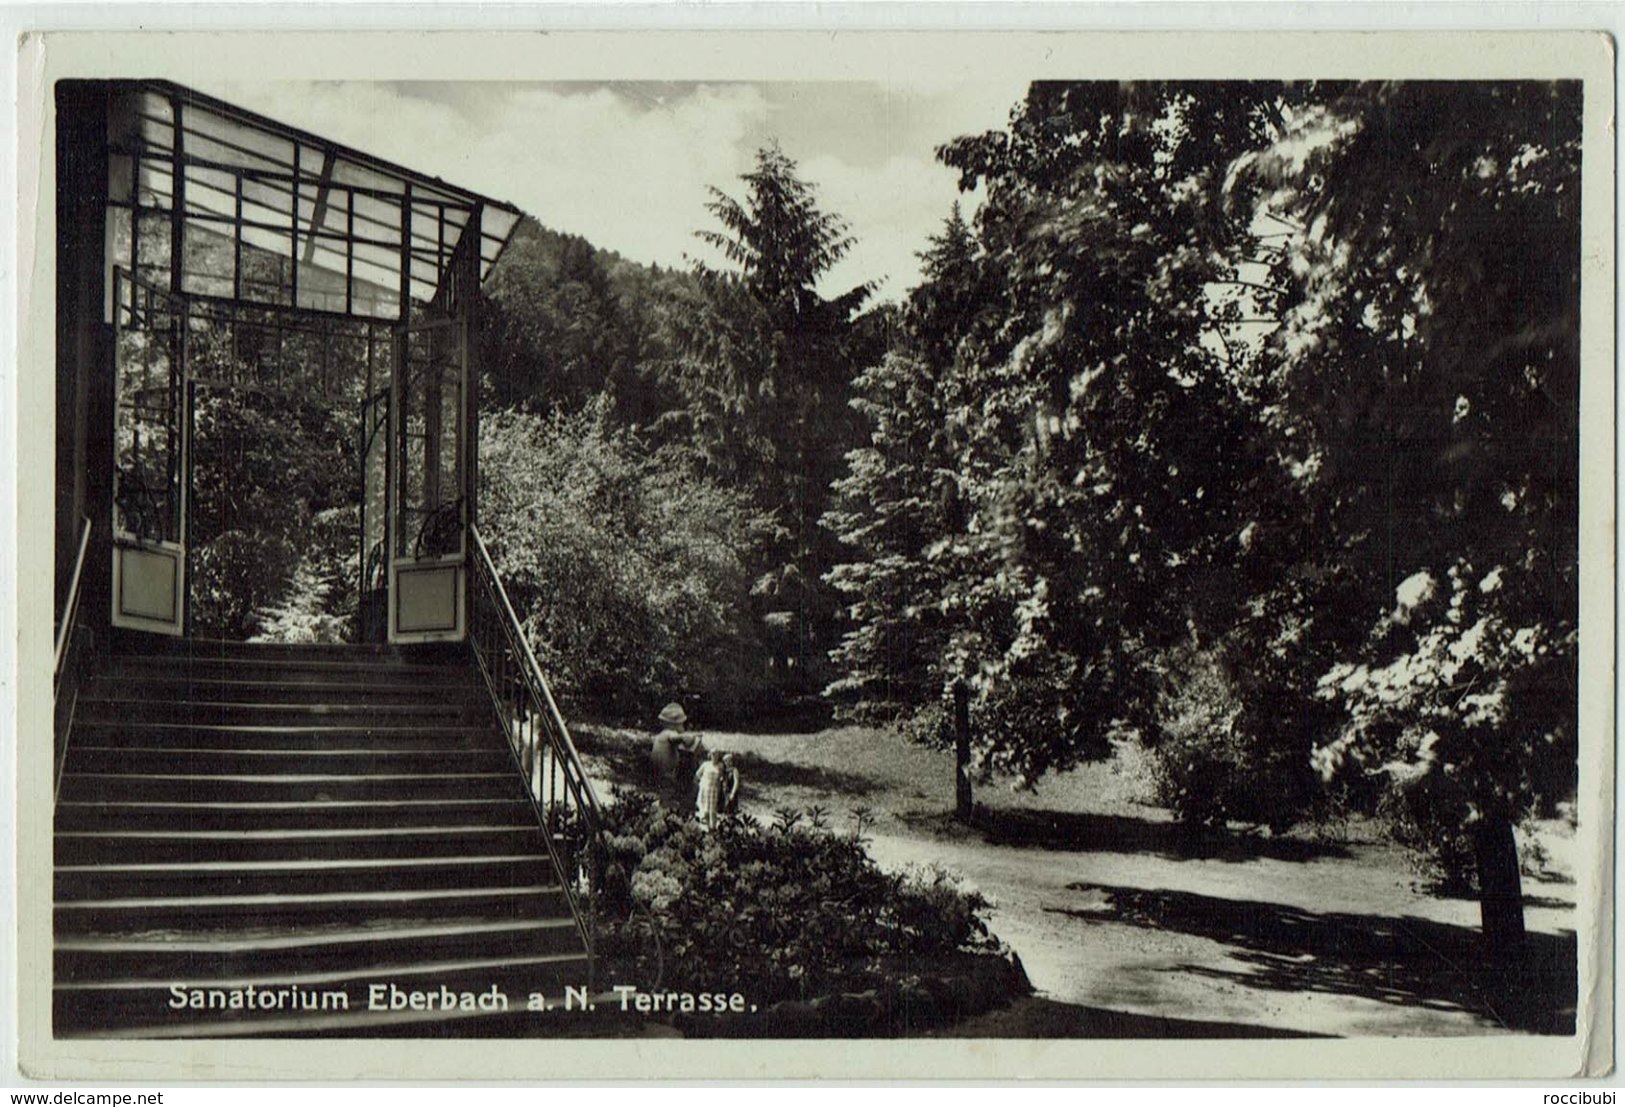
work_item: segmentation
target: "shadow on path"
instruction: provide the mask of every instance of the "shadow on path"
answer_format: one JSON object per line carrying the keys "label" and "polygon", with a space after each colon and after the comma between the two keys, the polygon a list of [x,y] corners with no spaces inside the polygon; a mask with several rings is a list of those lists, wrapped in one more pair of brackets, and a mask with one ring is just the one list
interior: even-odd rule
{"label": "shadow on path", "polygon": [[1227,1039],[1324,1037],[1311,1034],[1256,1025],[1148,1016],[1033,997],[1022,997],[1006,1006],[946,1028],[928,1033],[926,1037],[978,1038],[1089,1039]]}
{"label": "shadow on path", "polygon": [[885,787],[882,783],[864,775],[831,768],[770,760],[748,751],[735,755],[741,774],[743,791],[746,799],[761,800],[761,787],[794,787],[831,793],[844,798],[856,799],[875,794]]}
{"label": "shadow on path", "polygon": [[1341,845],[1234,832],[1193,828],[1171,821],[1156,821],[1128,816],[1056,811],[1033,808],[992,808],[977,803],[971,822],[967,825],[942,812],[904,814],[903,820],[916,828],[949,837],[975,831],[991,845],[1061,851],[1141,853],[1177,860],[1198,859],[1238,862],[1267,859],[1295,862],[1351,856]]}
{"label": "shadow on path", "polygon": [[1474,1011],[1511,1030],[1544,1034],[1573,1035],[1578,984],[1575,935],[1529,932],[1522,956],[1494,961],[1485,954],[1478,930],[1411,917],[1311,912],[1279,904],[1218,898],[1185,892],[1138,889],[1078,883],[1067,887],[1099,896],[1100,904],[1091,910],[1050,910],[1091,922],[1113,922],[1197,935],[1234,947],[1231,958],[1245,967],[1229,970],[1203,965],[1180,965],[1174,970],[1281,992],[1316,992],[1355,996],[1404,1006]]}
{"label": "shadow on path", "polygon": [[[743,797],[746,802],[762,801],[764,788],[793,787],[826,792],[854,799],[874,794],[884,787],[882,783],[863,775],[826,767],[771,760],[751,751],[740,751],[733,754],[740,771]],[[668,784],[656,778],[649,763],[650,736],[585,726],[576,729],[576,742],[581,753],[600,762],[611,780],[659,792],[671,791]],[[689,791],[693,785],[684,780],[679,791]]]}

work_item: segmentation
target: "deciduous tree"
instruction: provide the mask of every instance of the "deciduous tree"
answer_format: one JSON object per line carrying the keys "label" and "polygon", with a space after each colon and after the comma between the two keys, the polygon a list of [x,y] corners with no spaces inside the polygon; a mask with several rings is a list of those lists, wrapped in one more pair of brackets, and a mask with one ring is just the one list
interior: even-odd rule
{"label": "deciduous tree", "polygon": [[1283,323],[1267,350],[1279,402],[1271,408],[1277,438],[1290,450],[1316,527],[1313,559],[1337,574],[1349,646],[1318,688],[1345,720],[1315,756],[1325,775],[1375,774],[1419,836],[1475,860],[1486,934],[1499,946],[1515,946],[1523,931],[1513,824],[1573,793],[1576,753],[1580,91],[1577,82],[1372,83],[1329,89],[1298,113],[1282,140],[1236,166],[1241,201],[1295,229],[1273,274]]}

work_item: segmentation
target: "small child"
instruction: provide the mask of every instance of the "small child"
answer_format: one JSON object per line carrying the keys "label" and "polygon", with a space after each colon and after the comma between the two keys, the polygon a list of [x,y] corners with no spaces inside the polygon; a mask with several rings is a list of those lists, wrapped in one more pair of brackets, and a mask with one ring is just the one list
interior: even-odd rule
{"label": "small child", "polygon": [[733,754],[724,754],[722,765],[722,796],[720,808],[722,814],[731,816],[738,814],[738,804],[741,785],[741,777]]}
{"label": "small child", "polygon": [[720,751],[712,751],[707,759],[703,761],[695,775],[698,791],[696,806],[696,817],[710,830],[716,826],[722,791],[722,755]]}

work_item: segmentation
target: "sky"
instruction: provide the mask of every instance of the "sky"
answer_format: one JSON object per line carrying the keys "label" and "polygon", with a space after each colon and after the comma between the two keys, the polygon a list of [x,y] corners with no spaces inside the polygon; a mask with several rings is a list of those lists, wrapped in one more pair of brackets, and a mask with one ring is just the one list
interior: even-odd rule
{"label": "sky", "polygon": [[959,194],[956,174],[935,160],[935,147],[957,136],[1002,128],[1026,89],[1008,79],[967,85],[905,86],[853,82],[711,83],[630,82],[530,83],[500,82],[217,82],[199,87],[232,103],[518,206],[550,229],[576,234],[634,261],[686,267],[690,260],[721,261],[693,232],[716,225],[705,208],[711,186],[742,198],[740,175],[752,166],[756,149],[775,139],[813,186],[822,208],[845,218],[855,242],[847,258],[828,275],[822,290],[828,296],[872,280],[880,299],[898,299],[918,281],[918,257],[958,199],[968,217],[978,198]]}

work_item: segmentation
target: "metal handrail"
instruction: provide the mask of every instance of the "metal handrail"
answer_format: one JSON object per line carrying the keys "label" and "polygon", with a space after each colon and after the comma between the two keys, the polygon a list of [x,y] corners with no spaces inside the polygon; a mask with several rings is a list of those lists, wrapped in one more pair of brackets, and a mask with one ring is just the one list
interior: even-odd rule
{"label": "metal handrail", "polygon": [[77,701],[80,666],[77,662],[83,651],[74,649],[75,642],[81,640],[79,620],[84,566],[87,558],[92,521],[84,518],[73,573],[62,616],[56,632],[54,645],[53,676],[54,761],[53,770],[53,791],[60,786],[67,745]]}
{"label": "metal handrail", "polygon": [[[470,639],[503,728],[518,725],[515,720],[540,718],[540,728],[532,721],[530,734],[545,733],[550,757],[543,770],[545,789],[538,796],[534,780],[536,761],[527,759],[526,734],[510,735],[510,747],[543,831],[545,844],[561,878],[564,893],[587,948],[590,981],[596,967],[596,899],[603,866],[609,857],[600,804],[549,684],[538,663],[480,532],[472,524],[473,574],[479,587],[471,590],[476,605],[485,592],[491,611],[472,610]],[[572,884],[577,858],[561,854],[554,832],[572,812],[583,822],[590,851],[584,900]],[[542,752],[531,746],[531,758]]]}
{"label": "metal handrail", "polygon": [[500,600],[509,628],[514,634],[522,648],[527,671],[539,690],[551,720],[561,737],[564,751],[581,781],[586,802],[590,805],[595,821],[601,821],[601,807],[586,775],[584,767],[547,680],[538,663],[518,619],[477,526],[471,526],[470,531],[474,538],[475,548]]}
{"label": "metal handrail", "polygon": [[57,630],[54,646],[54,666],[53,670],[54,696],[57,690],[55,686],[60,680],[65,656],[72,629],[76,622],[82,574],[87,553],[92,524],[90,518],[83,518],[74,569],[63,615]]}

